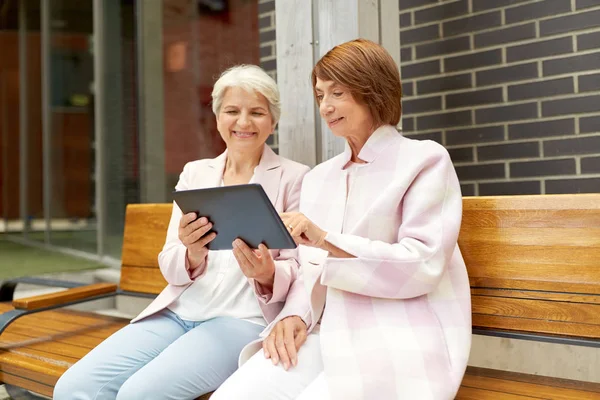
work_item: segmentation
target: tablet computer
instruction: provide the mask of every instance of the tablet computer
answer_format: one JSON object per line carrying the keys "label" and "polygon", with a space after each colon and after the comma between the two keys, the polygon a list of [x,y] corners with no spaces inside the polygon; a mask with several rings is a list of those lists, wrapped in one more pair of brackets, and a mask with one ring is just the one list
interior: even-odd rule
{"label": "tablet computer", "polygon": [[245,184],[238,185],[179,191],[173,191],[174,200],[180,208],[184,214],[194,212],[201,216],[207,217],[209,221],[213,223],[213,230],[218,235],[206,246],[211,250],[225,250],[232,249],[232,243],[236,238],[240,238],[252,248],[256,249],[261,242],[271,249],[291,249],[297,246],[282,221],[260,184]]}

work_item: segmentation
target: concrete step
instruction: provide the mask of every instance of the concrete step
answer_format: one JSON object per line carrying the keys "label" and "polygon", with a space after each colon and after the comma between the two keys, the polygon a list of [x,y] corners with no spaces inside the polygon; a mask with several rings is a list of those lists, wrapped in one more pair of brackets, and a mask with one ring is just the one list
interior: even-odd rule
{"label": "concrete step", "polygon": [[103,309],[95,310],[94,313],[113,317],[116,317],[128,319],[132,319],[138,314],[133,314],[125,313],[115,308],[112,308],[108,309]]}
{"label": "concrete step", "polygon": [[[14,399],[10,397],[5,388],[5,385],[0,385],[0,400],[15,400],[26,399],[30,397],[23,397],[23,395],[20,396]],[[48,397],[42,396],[43,395],[36,394],[37,398],[47,399],[52,400]]]}
{"label": "concrete step", "polygon": [[10,398],[4,387],[4,385],[0,385],[0,400],[10,400]]}

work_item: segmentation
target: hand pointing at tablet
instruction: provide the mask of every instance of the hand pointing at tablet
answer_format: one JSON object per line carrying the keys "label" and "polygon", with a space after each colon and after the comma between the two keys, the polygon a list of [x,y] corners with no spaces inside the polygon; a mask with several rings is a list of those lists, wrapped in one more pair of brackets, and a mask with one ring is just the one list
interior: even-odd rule
{"label": "hand pointing at tablet", "polygon": [[292,237],[296,243],[313,247],[321,248],[324,246],[327,233],[321,229],[304,215],[298,212],[281,213],[280,216],[284,224],[288,229]]}
{"label": "hand pointing at tablet", "polygon": [[288,229],[292,237],[297,244],[318,248],[328,251],[330,257],[343,258],[354,258],[355,256],[333,245],[325,240],[327,233],[309,219],[303,214],[299,212],[289,212],[287,213],[281,213],[280,216],[284,224]]}

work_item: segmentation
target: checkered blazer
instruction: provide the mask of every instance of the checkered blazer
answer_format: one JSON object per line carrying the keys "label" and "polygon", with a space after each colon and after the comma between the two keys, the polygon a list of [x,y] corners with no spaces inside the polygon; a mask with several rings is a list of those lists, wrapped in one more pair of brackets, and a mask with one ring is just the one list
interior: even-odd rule
{"label": "checkered blazer", "polygon": [[[383,126],[375,131],[360,152],[359,158],[369,163],[359,169],[350,192],[353,208],[347,211],[347,165],[350,158],[349,148],[342,154],[315,167],[303,180],[299,210],[328,233],[326,240],[357,258],[329,258],[324,251],[304,246],[299,247],[300,274],[293,283],[284,280],[285,274],[277,275],[272,298],[288,297],[284,309],[262,334],[267,335],[274,323],[290,315],[301,315],[312,330],[319,320],[322,352],[328,385],[333,399],[366,399],[439,400],[454,399],[466,367],[471,343],[470,289],[466,268],[457,244],[462,212],[462,199],[458,179],[447,151],[436,142],[411,140],[402,136],[391,126]],[[242,352],[241,362],[250,354]]]}

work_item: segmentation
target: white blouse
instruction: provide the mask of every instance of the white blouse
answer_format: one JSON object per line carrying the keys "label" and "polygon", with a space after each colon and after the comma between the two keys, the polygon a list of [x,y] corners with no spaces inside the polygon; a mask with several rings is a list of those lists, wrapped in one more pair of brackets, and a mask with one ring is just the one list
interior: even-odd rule
{"label": "white blouse", "polygon": [[[240,268],[231,250],[218,250],[208,252],[206,271],[203,276],[196,279],[182,294],[179,299],[172,303],[168,308],[184,320],[193,321],[204,321],[217,317],[227,316],[245,320],[265,326],[266,324],[254,292]],[[254,174],[249,182],[254,184]],[[225,182],[221,181],[221,187]]]}

